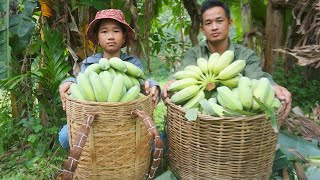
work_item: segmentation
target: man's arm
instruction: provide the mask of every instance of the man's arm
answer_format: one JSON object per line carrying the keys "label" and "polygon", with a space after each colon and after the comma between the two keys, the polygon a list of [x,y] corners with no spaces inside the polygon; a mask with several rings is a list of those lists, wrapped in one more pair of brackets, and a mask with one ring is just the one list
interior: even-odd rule
{"label": "man's arm", "polygon": [[275,90],[275,94],[277,98],[283,101],[285,101],[286,104],[284,105],[286,106],[284,111],[283,116],[283,117],[281,118],[286,119],[289,114],[289,113],[291,110],[292,95],[291,94],[286,88],[276,84],[273,85],[273,86]]}

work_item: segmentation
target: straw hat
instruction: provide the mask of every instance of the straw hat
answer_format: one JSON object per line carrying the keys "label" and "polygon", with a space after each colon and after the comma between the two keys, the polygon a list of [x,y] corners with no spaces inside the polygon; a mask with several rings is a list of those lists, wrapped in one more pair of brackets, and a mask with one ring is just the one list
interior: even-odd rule
{"label": "straw hat", "polygon": [[117,9],[108,9],[106,10],[98,11],[96,14],[95,18],[89,25],[87,32],[87,38],[93,42],[96,43],[94,32],[94,28],[97,23],[102,19],[112,19],[117,21],[122,24],[123,24],[127,31],[126,34],[126,38],[125,43],[121,46],[124,47],[126,46],[133,40],[134,36],[134,32],[133,30],[125,20],[125,19],[124,15],[122,11]]}

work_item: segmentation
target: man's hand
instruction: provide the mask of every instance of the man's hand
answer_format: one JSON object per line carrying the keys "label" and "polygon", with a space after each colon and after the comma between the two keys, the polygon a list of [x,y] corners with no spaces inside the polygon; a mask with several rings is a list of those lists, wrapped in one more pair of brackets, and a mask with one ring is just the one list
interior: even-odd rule
{"label": "man's hand", "polygon": [[291,109],[291,101],[292,103],[291,93],[285,88],[276,84],[274,85],[273,86],[275,90],[275,94],[278,99],[285,101],[286,105],[283,116],[283,119],[286,119]]}
{"label": "man's hand", "polygon": [[145,81],[144,88],[145,94],[147,95],[151,94],[152,98],[152,100],[155,106],[156,106],[159,101],[159,95],[160,91],[159,86],[152,86],[154,87],[150,88],[150,83],[149,81]]}
{"label": "man's hand", "polygon": [[167,100],[169,99],[167,99],[169,96],[168,89],[172,83],[176,81],[177,80],[171,80],[166,84],[165,85],[162,92],[162,98],[164,102],[168,103]]}
{"label": "man's hand", "polygon": [[63,107],[64,112],[66,109],[66,99],[65,94],[69,94],[68,95],[70,94],[70,90],[69,89],[71,85],[73,82],[66,82],[62,84],[59,86],[59,91]]}

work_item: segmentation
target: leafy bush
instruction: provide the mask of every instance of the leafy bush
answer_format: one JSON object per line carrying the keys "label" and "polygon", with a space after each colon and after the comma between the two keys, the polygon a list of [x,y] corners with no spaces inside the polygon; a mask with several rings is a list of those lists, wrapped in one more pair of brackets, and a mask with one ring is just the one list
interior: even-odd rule
{"label": "leafy bush", "polygon": [[277,61],[275,71],[273,75],[274,80],[279,84],[287,88],[292,94],[292,107],[298,106],[306,113],[311,113],[311,107],[314,107],[316,102],[320,100],[320,95],[319,91],[320,83],[320,72],[315,69],[308,67],[303,67],[296,65],[290,70],[286,74],[283,67],[283,61]]}
{"label": "leafy bush", "polygon": [[[0,111],[0,132],[3,136],[0,136],[0,177],[7,179],[21,179],[20,176],[29,179],[53,179],[59,171],[66,156],[66,151],[62,149],[58,141],[59,126],[66,123],[65,113],[62,109],[58,89],[60,82],[67,76],[68,72],[71,68],[66,59],[68,55],[62,34],[58,31],[47,28],[43,30],[45,41],[39,38],[34,39],[30,53],[33,57],[30,62],[30,71],[24,72],[17,74],[12,73],[8,78],[1,80],[2,95],[0,100],[1,104]],[[17,108],[19,113],[16,117],[12,117],[11,106],[10,102],[14,102],[13,106]],[[11,97],[16,97],[16,101],[12,101]],[[44,53],[40,54],[40,46]]]}
{"label": "leafy bush", "polygon": [[[11,116],[11,108],[9,102],[9,96],[10,94],[5,91],[1,91],[0,96],[0,133],[2,134],[0,137],[0,177],[7,179],[34,179],[34,177],[41,179],[54,179],[54,175],[58,174],[64,159],[66,156],[66,151],[60,147],[60,145],[57,139],[57,135],[59,130],[57,126],[44,127],[41,122],[41,120],[38,116],[39,112],[39,104],[35,104],[32,112],[21,111],[20,115],[21,119],[18,121]],[[60,123],[58,119],[56,123]]]}

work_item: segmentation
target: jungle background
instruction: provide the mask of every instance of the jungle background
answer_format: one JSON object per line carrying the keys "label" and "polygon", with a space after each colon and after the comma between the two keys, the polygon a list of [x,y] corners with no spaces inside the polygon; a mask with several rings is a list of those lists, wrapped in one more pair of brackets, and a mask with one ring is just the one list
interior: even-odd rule
{"label": "jungle background", "polygon": [[[204,38],[200,31],[200,5],[204,0],[69,0],[0,0],[0,129],[0,179],[55,179],[61,171],[68,152],[59,145],[58,138],[59,129],[66,123],[66,115],[62,108],[58,90],[59,85],[64,78],[77,75],[82,60],[96,51],[95,45],[86,40],[86,29],[97,11],[108,8],[118,8],[124,12],[127,20],[136,33],[134,41],[129,48],[123,50],[141,58],[148,76],[159,82],[162,88],[168,80],[168,76],[178,68],[185,51],[190,47],[198,45]],[[320,90],[320,0],[224,0],[229,6],[234,24],[230,32],[231,41],[242,44],[258,52],[262,60],[261,64],[264,70],[272,74],[277,83],[287,88],[293,95],[292,111],[289,117],[283,124],[281,134],[283,140],[274,160],[272,179],[320,179],[320,152],[319,148],[320,132]],[[160,131],[164,131],[166,116],[166,107],[161,101],[154,112],[154,118]],[[158,172],[159,175],[169,169],[168,163],[164,160]]]}

